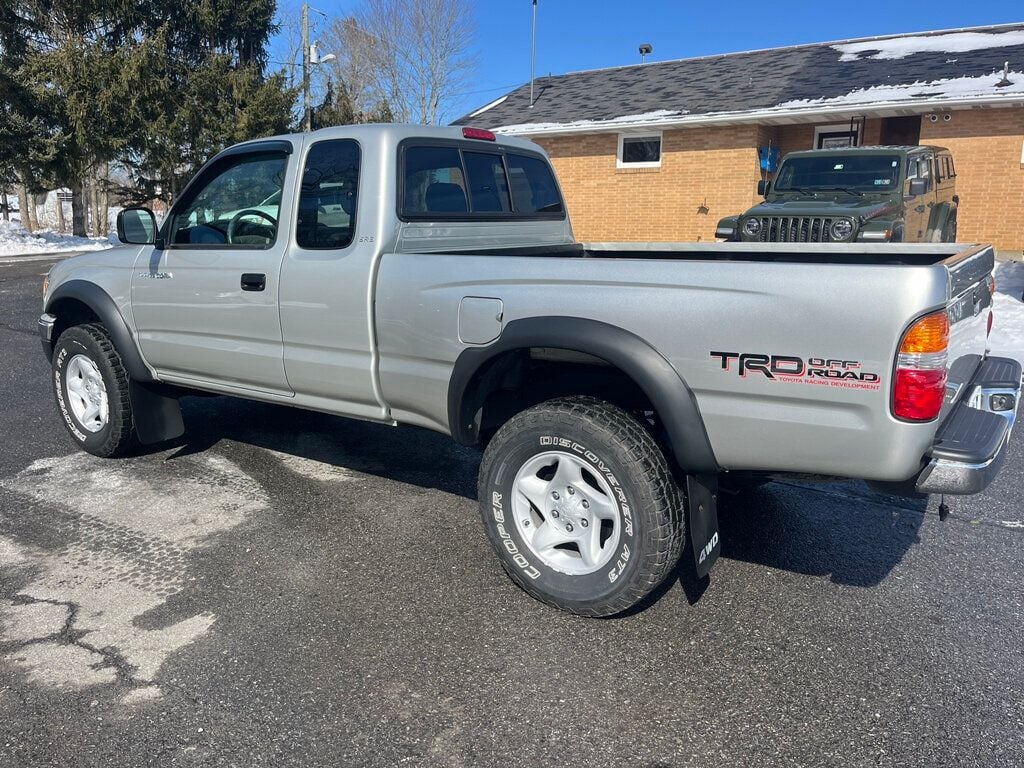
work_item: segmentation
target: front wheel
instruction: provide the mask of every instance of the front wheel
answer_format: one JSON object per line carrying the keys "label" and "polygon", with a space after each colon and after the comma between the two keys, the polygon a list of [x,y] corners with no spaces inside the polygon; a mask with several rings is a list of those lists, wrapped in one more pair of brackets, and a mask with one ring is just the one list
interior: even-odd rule
{"label": "front wheel", "polygon": [[101,457],[123,456],[136,445],[132,411],[129,396],[129,380],[120,358],[105,328],[98,324],[86,324],[70,328],[61,334],[54,347],[52,362],[53,382],[58,409],[69,433],[78,445],[88,452]]}
{"label": "front wheel", "polygon": [[617,406],[592,398],[576,397],[548,401],[520,413],[500,428],[485,450],[479,478],[480,509],[487,533],[506,571],[519,586],[539,600],[572,613],[596,617],[616,615],[634,606],[667,578],[679,559],[685,535],[682,493],[658,445],[639,422]]}

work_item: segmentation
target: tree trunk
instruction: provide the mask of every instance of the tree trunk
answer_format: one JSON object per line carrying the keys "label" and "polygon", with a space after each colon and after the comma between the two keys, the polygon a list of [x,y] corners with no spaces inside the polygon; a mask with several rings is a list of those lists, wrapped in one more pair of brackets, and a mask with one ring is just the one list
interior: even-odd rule
{"label": "tree trunk", "polygon": [[28,214],[32,232],[38,231],[40,228],[38,211],[38,207],[36,201],[36,196],[33,194],[29,194],[28,199]]}
{"label": "tree trunk", "polygon": [[30,197],[27,192],[24,184],[17,184],[17,190],[19,209],[19,215],[23,226],[29,231],[33,231],[30,208]]}
{"label": "tree trunk", "polygon": [[100,216],[98,166],[96,172],[90,180],[90,201],[91,215],[92,233],[96,236],[102,236]]}
{"label": "tree trunk", "polygon": [[60,189],[54,191],[56,203],[56,211],[58,232],[62,234],[66,234],[66,222],[64,212],[63,202],[61,199]]}
{"label": "tree trunk", "polygon": [[87,236],[86,221],[86,200],[82,181],[76,179],[71,187],[72,199],[72,235],[83,237]]}
{"label": "tree trunk", "polygon": [[109,180],[109,163],[104,163],[102,170],[100,200],[100,236],[107,236],[109,233],[109,190],[108,186]]}
{"label": "tree trunk", "polygon": [[10,221],[9,204],[9,199],[6,190],[0,193],[0,209],[2,209],[2,215],[3,221]]}

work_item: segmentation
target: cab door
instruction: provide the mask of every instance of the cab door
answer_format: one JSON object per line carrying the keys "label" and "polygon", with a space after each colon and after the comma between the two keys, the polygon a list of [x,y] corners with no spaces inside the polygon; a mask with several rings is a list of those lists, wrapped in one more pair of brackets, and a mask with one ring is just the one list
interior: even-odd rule
{"label": "cab door", "polygon": [[166,381],[207,383],[290,395],[284,368],[282,335],[278,303],[279,279],[289,233],[288,217],[281,214],[291,205],[290,179],[294,171],[290,169],[291,141],[269,141],[244,145],[221,154],[202,169],[172,208],[162,230],[162,243],[137,261],[132,280],[132,310],[142,354]]}
{"label": "cab door", "polygon": [[922,242],[926,240],[930,216],[935,204],[932,153],[914,154],[908,158],[908,168],[904,191],[904,242]]}

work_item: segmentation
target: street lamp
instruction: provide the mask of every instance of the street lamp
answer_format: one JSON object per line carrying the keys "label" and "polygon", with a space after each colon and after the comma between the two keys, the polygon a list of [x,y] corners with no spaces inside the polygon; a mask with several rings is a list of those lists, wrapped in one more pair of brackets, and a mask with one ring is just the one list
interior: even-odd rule
{"label": "street lamp", "polygon": [[[335,54],[326,54],[321,57],[315,42],[311,45],[309,41],[309,15],[310,7],[307,2],[302,4],[302,36],[303,58],[303,91],[304,131],[312,131],[312,112],[310,104],[310,65],[325,63],[336,59]],[[327,16],[321,11],[315,11],[322,15]]]}

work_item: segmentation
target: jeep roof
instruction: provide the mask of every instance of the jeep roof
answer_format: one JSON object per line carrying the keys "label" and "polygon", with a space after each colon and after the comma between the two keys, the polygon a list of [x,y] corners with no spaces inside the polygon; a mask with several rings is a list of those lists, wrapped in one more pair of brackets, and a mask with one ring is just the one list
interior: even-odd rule
{"label": "jeep roof", "polygon": [[796,151],[787,153],[784,157],[798,157],[834,154],[860,154],[889,153],[895,152],[907,155],[928,151],[937,152],[948,152],[948,148],[932,145],[868,145],[870,146],[847,147],[833,147],[817,149]]}

